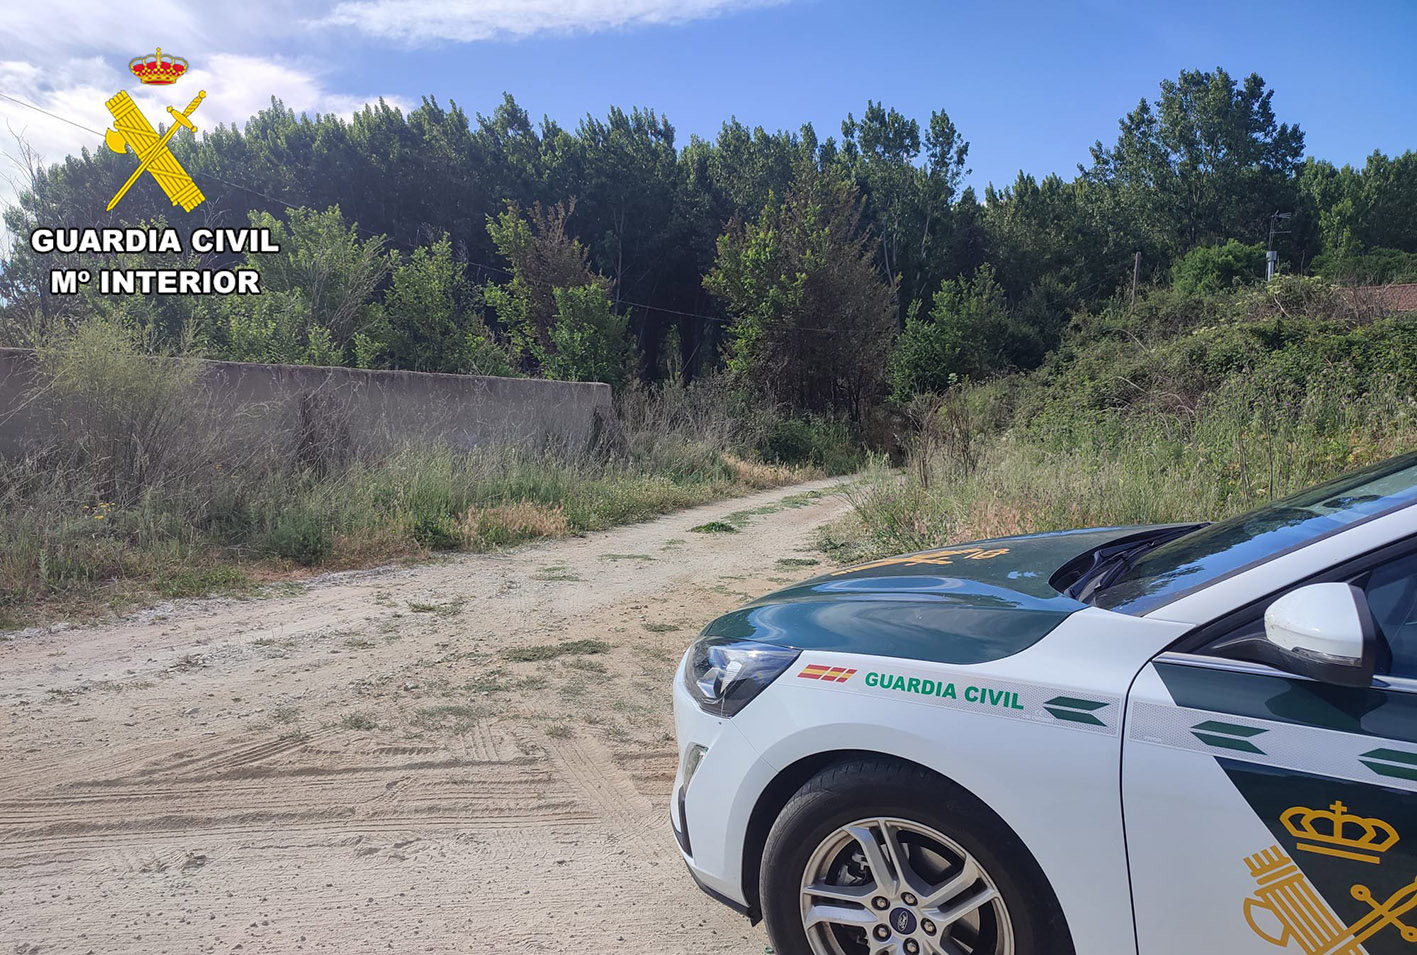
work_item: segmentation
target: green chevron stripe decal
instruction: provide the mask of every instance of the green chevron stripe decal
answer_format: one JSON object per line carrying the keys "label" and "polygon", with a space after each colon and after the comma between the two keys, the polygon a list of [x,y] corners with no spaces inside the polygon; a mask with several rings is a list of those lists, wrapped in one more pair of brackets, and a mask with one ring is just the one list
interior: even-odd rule
{"label": "green chevron stripe decal", "polygon": [[1096,710],[1108,705],[1107,703],[1064,696],[1056,696],[1044,703],[1045,706],[1057,706],[1090,711]]}
{"label": "green chevron stripe decal", "polygon": [[1108,724],[1091,714],[1061,709],[1045,706],[1046,710],[1057,719],[1091,725],[1104,726]]}
{"label": "green chevron stripe decal", "polygon": [[1376,774],[1388,777],[1417,781],[1417,754],[1385,748],[1380,748],[1361,754],[1360,761]]}
{"label": "green chevron stripe decal", "polygon": [[1109,705],[1108,703],[1065,696],[1057,696],[1045,701],[1043,707],[1056,719],[1089,725],[1106,726],[1105,722],[1093,714],[1093,712]]}
{"label": "green chevron stripe decal", "polygon": [[1208,720],[1191,727],[1191,732],[1196,738],[1210,746],[1243,752],[1265,755],[1264,751],[1248,739],[1266,733],[1266,729],[1227,723],[1213,720]]}

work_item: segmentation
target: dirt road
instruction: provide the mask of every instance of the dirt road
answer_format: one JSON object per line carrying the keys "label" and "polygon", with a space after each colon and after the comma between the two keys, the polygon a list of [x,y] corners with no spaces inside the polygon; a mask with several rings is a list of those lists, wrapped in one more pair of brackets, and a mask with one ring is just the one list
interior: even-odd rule
{"label": "dirt road", "polygon": [[[338,575],[246,600],[213,600],[151,610],[114,625],[19,635],[0,648],[0,955],[79,953],[328,952],[762,953],[762,931],[702,896],[687,878],[665,822],[675,764],[668,686],[682,649],[711,617],[755,594],[812,574],[811,531],[848,507],[827,481],[731,501],[592,536],[417,566]],[[739,532],[696,533],[690,528],[731,516]]]}

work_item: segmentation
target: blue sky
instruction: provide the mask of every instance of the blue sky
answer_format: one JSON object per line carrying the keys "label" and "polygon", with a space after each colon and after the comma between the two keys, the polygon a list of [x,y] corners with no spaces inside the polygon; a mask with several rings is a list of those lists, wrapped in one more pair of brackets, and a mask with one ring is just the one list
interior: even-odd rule
{"label": "blue sky", "polygon": [[[387,54],[381,65],[402,76],[399,92],[409,98],[433,89],[473,110],[489,110],[503,87],[535,116],[547,114],[564,124],[613,104],[653,106],[670,116],[683,143],[691,133],[710,137],[728,115],[774,130],[811,121],[820,135],[838,135],[842,118],[874,98],[923,120],[934,108],[948,111],[970,142],[974,184],[1010,182],[1018,171],[1072,173],[1095,139],[1114,140],[1117,121],[1143,97],[1156,98],[1159,81],[1184,69],[1224,67],[1234,75],[1258,71],[1276,91],[1275,106],[1281,121],[1299,121],[1311,153],[1339,162],[1361,163],[1373,149],[1402,152],[1417,145],[1417,1],[1365,3],[1363,13],[1335,16],[1336,4],[1090,2],[1078,4],[1024,0],[992,4],[802,0],[675,27],[640,28],[588,36],[547,36]],[[366,67],[349,66],[351,81]]]}
{"label": "blue sky", "polygon": [[[150,0],[142,5],[65,1],[13,10],[0,25],[0,92],[101,129],[108,122],[102,103],[119,88],[133,89],[143,107],[158,111],[199,86],[211,91],[196,122],[239,122],[276,94],[297,110],[346,112],[380,94],[406,107],[428,93],[488,113],[509,90],[536,119],[545,114],[570,127],[588,111],[601,116],[609,105],[654,107],[671,118],[682,146],[692,134],[711,137],[727,116],[775,130],[812,122],[821,136],[838,135],[841,118],[875,98],[923,120],[932,109],[946,109],[971,144],[972,184],[1008,184],[1017,172],[1072,174],[1094,140],[1113,141],[1118,118],[1183,68],[1225,67],[1237,76],[1256,70],[1274,87],[1277,116],[1305,129],[1309,154],[1357,165],[1375,148],[1391,153],[1417,148],[1417,0],[1263,3],[1009,0],[995,3],[817,0],[284,0],[203,6],[175,0]],[[92,135],[0,99],[0,117],[51,161],[94,142]],[[127,59],[158,45],[188,58],[193,70],[182,84],[167,91],[139,90],[126,71]]]}

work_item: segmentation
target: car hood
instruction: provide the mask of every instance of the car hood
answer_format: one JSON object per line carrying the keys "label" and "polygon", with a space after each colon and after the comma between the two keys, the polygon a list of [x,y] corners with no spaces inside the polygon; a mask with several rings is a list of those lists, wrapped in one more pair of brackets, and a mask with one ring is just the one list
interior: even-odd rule
{"label": "car hood", "polygon": [[704,636],[747,639],[797,649],[860,653],[956,664],[985,663],[1007,657],[1034,644],[1085,605],[1056,591],[1048,582],[1051,575],[1073,557],[1145,528],[1130,527],[1066,531],[981,541],[870,562],[825,574],[766,596],[715,620],[704,630]]}

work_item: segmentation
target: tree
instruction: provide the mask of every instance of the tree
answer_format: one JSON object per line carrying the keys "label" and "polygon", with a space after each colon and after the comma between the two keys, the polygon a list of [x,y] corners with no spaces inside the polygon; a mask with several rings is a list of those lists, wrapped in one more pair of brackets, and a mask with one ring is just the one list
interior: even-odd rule
{"label": "tree", "polygon": [[391,283],[378,309],[370,333],[355,345],[362,365],[391,367],[421,371],[506,375],[513,373],[509,356],[496,342],[473,308],[472,291],[459,264],[453,260],[449,238],[445,235],[430,246],[421,246],[407,257],[393,252]]}
{"label": "tree", "polygon": [[[595,313],[593,288],[602,299],[608,298],[613,283],[589,269],[587,248],[567,234],[566,221],[575,207],[574,201],[568,206],[559,203],[548,209],[536,203],[526,216],[514,202],[496,219],[489,218],[487,228],[500,254],[510,265],[510,279],[503,284],[487,283],[481,290],[487,304],[492,307],[507,330],[518,355],[526,364],[546,371],[547,361],[557,358],[560,345],[570,346],[576,353],[553,365],[557,372],[572,376],[584,361],[598,362],[587,357],[589,349],[601,357],[609,353],[610,344],[591,345],[586,338],[592,328],[608,333],[611,322]],[[574,296],[557,296],[567,290],[578,290]]]}
{"label": "tree", "polygon": [[633,347],[627,335],[627,322],[624,315],[615,313],[603,287],[593,283],[584,286],[554,289],[556,317],[549,334],[549,346],[538,355],[544,374],[550,379],[606,382],[618,388],[633,371]]}
{"label": "tree", "polygon": [[969,145],[944,111],[932,112],[923,140],[918,122],[870,100],[859,122],[851,113],[842,124],[842,144],[833,161],[847,171],[865,197],[866,212],[878,235],[881,271],[889,279],[900,279],[904,293],[900,310],[947,274],[953,274],[951,205],[964,174]]}
{"label": "tree", "polygon": [[1238,284],[1247,284],[1259,281],[1265,274],[1266,251],[1262,244],[1247,245],[1232,239],[1222,245],[1199,246],[1189,252],[1172,267],[1173,288],[1179,293],[1185,295],[1205,295],[1227,290]]}
{"label": "tree", "polygon": [[1392,159],[1379,152],[1372,153],[1361,170],[1348,166],[1338,169],[1330,163],[1312,159],[1306,162],[1297,179],[1306,220],[1317,221],[1316,252],[1315,268],[1333,279],[1361,283],[1411,281],[1417,270],[1417,201],[1417,152],[1409,151]]}
{"label": "tree", "polygon": [[379,235],[361,240],[357,223],[346,223],[339,206],[332,206],[321,213],[306,207],[289,210],[285,222],[269,213],[251,213],[250,226],[269,230],[281,251],[279,255],[247,254],[246,265],[260,270],[263,293],[289,294],[299,300],[307,327],[325,328],[340,348],[346,347],[367,320],[367,309],[389,268],[385,236]]}
{"label": "tree", "polygon": [[784,200],[769,202],[756,223],[733,222],[719,239],[717,261],[705,279],[705,287],[722,301],[731,318],[728,368],[747,386],[801,411],[847,411],[859,419],[865,401],[879,393],[885,357],[895,332],[894,287],[873,267],[875,236],[861,225],[861,203],[855,190],[842,177],[803,166]]}
{"label": "tree", "polygon": [[1258,74],[1251,74],[1238,84],[1223,68],[1212,72],[1182,71],[1177,80],[1161,82],[1161,98],[1153,104],[1144,99],[1120,123],[1120,134],[1114,146],[1106,149],[1099,140],[1092,148],[1092,167],[1083,171],[1087,180],[1108,186],[1113,214],[1133,224],[1138,248],[1151,248],[1168,258],[1208,240],[1221,241],[1231,238],[1253,241],[1264,236],[1270,214],[1278,208],[1291,208],[1295,198],[1291,182],[1303,156],[1304,136],[1298,126],[1277,123],[1273,109],[1273,93]]}
{"label": "tree", "polygon": [[942,392],[961,380],[980,379],[1012,367],[1029,367],[1041,360],[1043,353],[1038,332],[1011,317],[1003,291],[991,267],[984,265],[967,279],[945,280],[934,296],[932,310],[923,318],[914,312],[908,317],[905,329],[890,359],[890,378],[893,398],[902,402],[921,392]]}

